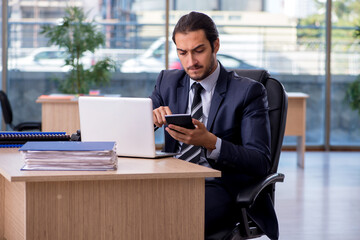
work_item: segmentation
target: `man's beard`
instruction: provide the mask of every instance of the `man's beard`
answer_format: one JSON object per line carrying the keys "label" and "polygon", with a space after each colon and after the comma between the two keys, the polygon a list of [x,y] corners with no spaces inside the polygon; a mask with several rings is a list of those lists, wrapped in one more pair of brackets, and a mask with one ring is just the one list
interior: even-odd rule
{"label": "man's beard", "polygon": [[187,74],[188,72],[188,74],[191,78],[192,79],[198,81],[200,81],[204,79],[209,76],[212,72],[213,69],[215,65],[215,61],[213,60],[216,58],[212,58],[211,61],[211,63],[209,67],[204,73],[203,75],[197,77],[193,77],[189,74],[189,69],[193,67],[198,67],[198,65],[193,66],[189,68],[188,69]]}

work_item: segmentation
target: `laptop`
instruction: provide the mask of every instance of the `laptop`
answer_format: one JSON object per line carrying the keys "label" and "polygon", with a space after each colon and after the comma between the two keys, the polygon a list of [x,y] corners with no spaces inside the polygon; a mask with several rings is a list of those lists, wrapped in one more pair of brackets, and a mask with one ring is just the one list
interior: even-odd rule
{"label": "laptop", "polygon": [[138,157],[149,158],[155,158],[173,156],[177,153],[168,153],[156,151],[152,107],[152,100],[149,98],[136,98],[114,97],[89,97],[81,96],[78,101],[79,105],[80,127],[82,141],[116,141],[116,152],[118,156]]}

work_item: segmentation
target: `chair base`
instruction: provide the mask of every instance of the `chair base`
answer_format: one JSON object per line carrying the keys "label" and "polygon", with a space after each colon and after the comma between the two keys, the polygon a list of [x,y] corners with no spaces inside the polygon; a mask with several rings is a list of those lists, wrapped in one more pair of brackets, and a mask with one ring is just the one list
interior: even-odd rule
{"label": "chair base", "polygon": [[235,226],[231,228],[223,229],[222,230],[211,235],[205,237],[205,240],[241,240],[257,238],[263,236],[264,234],[258,227],[254,226],[252,221],[250,221],[249,224],[249,230],[248,228],[249,234],[245,235],[241,233],[240,227],[241,229],[240,223],[239,223]]}
{"label": "chair base", "polygon": [[209,236],[207,236],[206,235],[205,240],[240,240],[244,239],[240,236],[240,233],[238,227],[235,227],[231,229],[230,228],[226,229],[224,229]]}

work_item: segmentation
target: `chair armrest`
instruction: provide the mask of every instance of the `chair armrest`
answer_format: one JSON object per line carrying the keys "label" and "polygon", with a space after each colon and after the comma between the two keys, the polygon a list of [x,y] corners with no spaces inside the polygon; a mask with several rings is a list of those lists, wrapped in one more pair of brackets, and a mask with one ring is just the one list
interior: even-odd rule
{"label": "chair armrest", "polygon": [[271,184],[278,182],[283,182],[285,177],[284,174],[280,173],[275,173],[269,175],[262,179],[252,184],[238,192],[237,199],[237,204],[241,207],[247,207],[252,205],[255,201],[260,192],[265,188]]}
{"label": "chair armrest", "polygon": [[41,124],[42,126],[41,122],[25,122],[21,123],[17,125],[12,129],[15,131],[22,131],[33,130],[37,130],[41,131]]}

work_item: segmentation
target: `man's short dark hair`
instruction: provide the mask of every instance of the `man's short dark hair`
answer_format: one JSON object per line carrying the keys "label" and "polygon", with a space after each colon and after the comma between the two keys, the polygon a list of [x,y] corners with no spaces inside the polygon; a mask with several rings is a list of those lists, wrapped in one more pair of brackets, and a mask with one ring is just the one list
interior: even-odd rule
{"label": "man's short dark hair", "polygon": [[213,52],[214,50],[214,42],[218,37],[218,32],[215,24],[211,18],[207,15],[203,13],[193,11],[181,17],[177,23],[174,29],[172,37],[173,42],[176,44],[175,39],[175,34],[178,33],[183,33],[185,34],[189,32],[200,30],[204,30],[206,37],[210,43]]}

